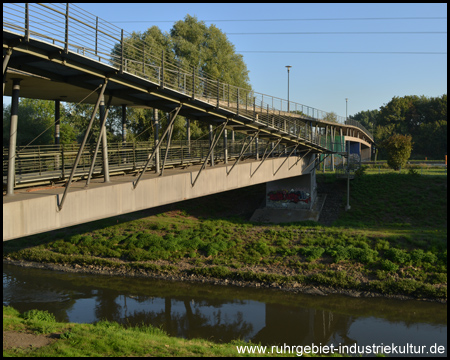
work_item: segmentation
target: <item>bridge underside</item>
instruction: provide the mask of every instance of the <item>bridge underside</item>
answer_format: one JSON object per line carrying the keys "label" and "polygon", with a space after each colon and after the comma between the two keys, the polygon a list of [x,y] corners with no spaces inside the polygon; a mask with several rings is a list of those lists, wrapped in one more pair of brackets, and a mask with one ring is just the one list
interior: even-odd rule
{"label": "bridge underside", "polygon": [[29,192],[23,190],[10,197],[3,197],[3,241],[9,240],[105,218],[216,193],[281,179],[305,175],[309,178],[314,171],[315,155],[311,154],[301,158],[294,156],[287,158],[277,158],[269,159],[262,163],[254,161],[243,161],[230,171],[231,166],[222,164],[212,168],[205,169],[194,187],[192,183],[200,169],[199,165],[185,170],[167,170],[163,177],[153,174],[145,174],[139,186],[133,189],[131,176],[123,176],[112,177],[110,183],[97,182],[93,180],[89,188],[85,188],[85,182],[74,183],[64,208],[58,210],[58,202],[64,189],[60,188]]}

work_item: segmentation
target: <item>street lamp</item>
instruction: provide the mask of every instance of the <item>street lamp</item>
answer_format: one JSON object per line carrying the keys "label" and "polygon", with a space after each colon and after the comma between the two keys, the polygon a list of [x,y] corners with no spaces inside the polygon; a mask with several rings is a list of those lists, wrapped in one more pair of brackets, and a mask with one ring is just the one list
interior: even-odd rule
{"label": "street lamp", "polygon": [[290,65],[286,66],[288,73],[288,113],[290,112],[289,99],[289,78],[290,68],[293,66],[288,66]]}
{"label": "street lamp", "polygon": [[[350,188],[349,184],[350,176],[350,141],[348,141],[347,146],[347,203],[345,207],[346,212],[347,211],[351,209],[351,207],[349,203],[349,198]],[[348,106],[348,98],[346,98],[346,125],[348,122],[348,110],[347,112]]]}
{"label": "street lamp", "polygon": [[348,105],[347,107],[348,103],[348,98],[344,99],[346,100],[346,123],[348,120],[348,114],[347,116],[348,112],[347,114]]}

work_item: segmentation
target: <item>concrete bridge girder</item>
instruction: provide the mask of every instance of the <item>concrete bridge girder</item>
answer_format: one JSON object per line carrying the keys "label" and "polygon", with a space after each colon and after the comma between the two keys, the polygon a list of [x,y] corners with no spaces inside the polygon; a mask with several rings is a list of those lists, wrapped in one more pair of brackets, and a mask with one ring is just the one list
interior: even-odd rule
{"label": "concrete bridge girder", "polygon": [[[3,241],[78,224],[176,202],[247,186],[308,174],[313,171],[314,165],[307,168],[314,154],[299,159],[295,156],[289,157],[287,161],[283,158],[270,158],[263,163],[252,161],[242,162],[227,176],[228,164],[205,169],[193,187],[192,184],[200,169],[189,171],[167,171],[165,176],[161,177],[156,174],[147,174],[140,184],[134,191],[131,182],[121,177],[111,179],[109,183],[92,183],[92,188],[85,188],[82,184],[74,183],[73,189],[62,210],[58,210],[58,198],[61,194],[60,189],[55,189],[32,193],[22,192],[3,201]],[[259,171],[254,170],[260,165]]]}

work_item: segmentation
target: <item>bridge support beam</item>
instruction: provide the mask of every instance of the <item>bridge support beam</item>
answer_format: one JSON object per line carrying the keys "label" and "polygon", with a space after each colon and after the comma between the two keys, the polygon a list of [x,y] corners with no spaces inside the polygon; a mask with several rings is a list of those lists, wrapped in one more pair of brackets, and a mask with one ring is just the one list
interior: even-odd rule
{"label": "bridge support beam", "polygon": [[15,175],[16,144],[17,140],[18,114],[19,97],[20,89],[20,83],[21,79],[13,79],[13,85],[11,105],[10,132],[9,141],[8,162],[7,185],[7,190],[6,195],[10,196],[14,195]]}

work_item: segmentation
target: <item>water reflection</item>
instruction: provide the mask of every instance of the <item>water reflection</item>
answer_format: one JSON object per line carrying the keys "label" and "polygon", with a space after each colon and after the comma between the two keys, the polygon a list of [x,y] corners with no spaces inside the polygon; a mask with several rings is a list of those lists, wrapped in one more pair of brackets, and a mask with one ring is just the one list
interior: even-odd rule
{"label": "water reflection", "polygon": [[22,312],[34,308],[52,311],[59,321],[89,323],[104,319],[128,325],[150,324],[162,328],[171,335],[187,338],[205,338],[215,341],[228,342],[237,338],[267,345],[293,345],[328,344],[359,345],[389,343],[431,345],[435,343],[446,346],[447,318],[447,305],[413,301],[404,302],[381,299],[357,299],[336,296],[320,297],[285,293],[262,289],[246,289],[154,280],[64,273],[3,265],[3,303],[12,306]]}

